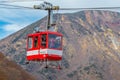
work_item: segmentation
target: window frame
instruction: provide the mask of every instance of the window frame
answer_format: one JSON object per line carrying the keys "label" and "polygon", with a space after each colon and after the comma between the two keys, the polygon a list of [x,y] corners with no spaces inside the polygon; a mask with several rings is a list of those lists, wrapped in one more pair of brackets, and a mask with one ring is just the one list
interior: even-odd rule
{"label": "window frame", "polygon": [[[34,49],[38,49],[39,47],[39,36],[37,35],[33,37],[33,47]],[[35,46],[35,39],[37,36],[37,44],[36,45],[38,46]]]}
{"label": "window frame", "polygon": [[[55,34],[48,34],[48,48],[51,49],[62,50],[62,42],[63,36]],[[50,41],[49,43],[50,39],[49,41],[50,38],[49,35],[55,35],[56,37],[60,37],[61,39],[60,44],[60,48],[51,48],[49,47]]]}
{"label": "window frame", "polygon": [[[33,48],[33,37],[31,36],[29,36],[27,42],[27,49],[29,50]],[[31,39],[31,43],[29,43],[30,41]],[[31,47],[28,46],[32,45],[31,46]]]}
{"label": "window frame", "polygon": [[[40,46],[42,49],[47,48],[47,43],[48,45],[47,40],[47,34],[41,34],[40,39]],[[42,35],[46,35],[45,38],[46,38],[45,42],[45,46],[42,45]]]}

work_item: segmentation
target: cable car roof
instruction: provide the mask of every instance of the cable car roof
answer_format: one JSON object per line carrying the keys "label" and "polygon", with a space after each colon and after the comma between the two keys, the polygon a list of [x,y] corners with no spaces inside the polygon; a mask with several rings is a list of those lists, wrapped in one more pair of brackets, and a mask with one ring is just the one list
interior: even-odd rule
{"label": "cable car roof", "polygon": [[29,36],[33,36],[43,34],[54,34],[58,35],[63,36],[62,34],[58,32],[52,31],[47,30],[47,31],[38,32],[30,34],[27,35]]}

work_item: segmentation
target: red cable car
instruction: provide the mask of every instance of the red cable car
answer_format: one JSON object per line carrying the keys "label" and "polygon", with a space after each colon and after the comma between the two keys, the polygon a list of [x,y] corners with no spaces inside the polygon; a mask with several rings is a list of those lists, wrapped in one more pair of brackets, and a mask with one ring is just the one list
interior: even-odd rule
{"label": "red cable car", "polygon": [[28,35],[27,46],[27,60],[30,61],[47,61],[45,60],[52,61],[58,61],[62,59],[62,34],[57,32],[47,31],[43,32],[38,32],[31,34]]}
{"label": "red cable car", "polygon": [[[62,34],[58,32],[52,31],[49,30],[51,26],[53,26],[56,24],[53,24],[52,17],[53,16],[52,11],[54,10],[58,10],[59,8],[59,6],[52,6],[52,4],[47,2],[44,2],[44,4],[41,4],[45,6],[37,5],[39,6],[34,6],[35,9],[40,9],[49,11],[48,12],[48,19],[47,30],[45,31],[41,31],[43,32],[37,31],[36,33],[28,34],[27,43],[27,57],[26,57],[28,61],[45,61],[46,63],[46,69],[47,67],[47,61],[61,61],[62,59],[62,52],[63,54],[62,47],[62,39],[63,35]],[[60,65],[57,67],[60,68]]]}

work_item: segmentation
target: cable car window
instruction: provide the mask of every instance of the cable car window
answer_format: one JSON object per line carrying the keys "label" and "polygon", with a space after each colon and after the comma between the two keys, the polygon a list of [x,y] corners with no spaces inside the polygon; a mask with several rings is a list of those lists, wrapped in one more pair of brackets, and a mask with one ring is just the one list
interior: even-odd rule
{"label": "cable car window", "polygon": [[41,45],[42,47],[46,47],[46,34],[43,34],[41,37]]}
{"label": "cable car window", "polygon": [[32,47],[32,37],[29,37],[28,40],[28,49],[31,49]]}
{"label": "cable car window", "polygon": [[34,39],[34,48],[38,48],[38,37],[37,35]]}
{"label": "cable car window", "polygon": [[62,37],[54,34],[49,34],[49,43],[48,47],[51,48],[59,49],[62,48]]}

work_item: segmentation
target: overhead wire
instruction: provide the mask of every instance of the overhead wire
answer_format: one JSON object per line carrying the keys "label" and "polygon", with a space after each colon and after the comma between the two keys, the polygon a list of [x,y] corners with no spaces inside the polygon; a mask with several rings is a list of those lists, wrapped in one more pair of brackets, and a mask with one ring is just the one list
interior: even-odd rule
{"label": "overhead wire", "polygon": [[[59,8],[59,10],[96,10],[109,9],[120,9],[120,7],[93,7],[91,8]],[[5,6],[8,7],[6,6],[11,7],[13,7],[8,9],[18,9],[22,8],[26,9],[30,9],[37,10],[32,7],[28,7],[15,5],[8,4],[4,3],[0,3],[0,6],[1,4],[0,8],[4,8],[5,7],[1,7],[1,6]],[[40,9],[38,10],[42,10],[44,9]],[[38,0],[34,0],[36,1]],[[40,0],[40,1],[41,1],[42,0]],[[43,0],[43,1],[44,1],[45,0]]]}
{"label": "overhead wire", "polygon": [[[8,4],[6,3],[19,2],[25,2],[38,1],[46,1],[44,0],[12,0],[6,1],[8,0],[2,0],[4,1],[0,1],[0,8],[9,9],[22,9],[20,8],[25,9],[37,10],[38,9],[34,9],[33,7],[28,7],[15,5]],[[3,8],[3,6],[4,6],[4,7]]]}
{"label": "overhead wire", "polygon": [[0,8],[5,8],[1,6],[3,6],[7,7],[8,5],[8,9],[9,7],[13,7],[9,9],[21,9],[21,8],[28,9],[35,9],[31,7],[29,7],[21,6],[8,4],[0,4],[1,5]]}
{"label": "overhead wire", "polygon": [[0,6],[0,9],[20,9],[22,8],[17,8],[9,7],[5,7],[1,6],[3,7]]}
{"label": "overhead wire", "polygon": [[39,1],[46,1],[44,0],[8,0],[10,1],[6,0],[2,0],[4,1],[0,1],[0,3],[6,3],[19,2],[26,2]]}
{"label": "overhead wire", "polygon": [[93,7],[91,8],[61,8],[58,10],[91,10],[104,9],[120,9],[120,7]]}

